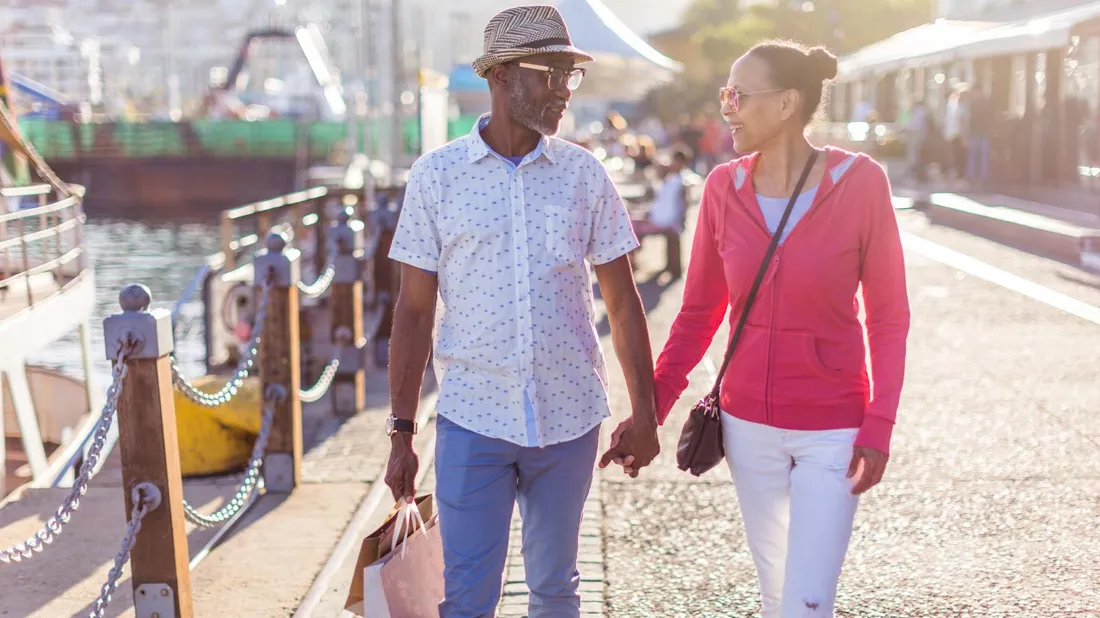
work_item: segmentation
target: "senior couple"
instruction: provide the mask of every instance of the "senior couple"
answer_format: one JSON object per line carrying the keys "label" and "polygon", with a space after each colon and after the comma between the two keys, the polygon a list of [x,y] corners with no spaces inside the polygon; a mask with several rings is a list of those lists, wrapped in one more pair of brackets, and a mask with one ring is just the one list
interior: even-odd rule
{"label": "senior couple", "polygon": [[[413,167],[390,256],[403,265],[391,348],[392,415],[386,427],[393,443],[386,479],[397,500],[413,497],[418,458],[412,446],[422,382],[432,348],[441,377],[435,454],[436,496],[444,555],[445,597],[438,610],[442,618],[492,617],[500,597],[513,508],[517,501],[523,521],[522,544],[532,618],[576,618],[580,612],[577,557],[582,513],[595,468],[616,464],[633,478],[659,454],[658,427],[667,418],[727,314],[734,323],[751,303],[720,387],[721,435],[760,584],[763,617],[830,616],[860,494],[882,479],[902,385],[909,316],[902,251],[885,171],[869,158],[832,148],[816,149],[803,137],[838,66],[829,52],[781,42],[761,44],[736,61],[719,98],[738,153],[754,153],[716,168],[707,179],[699,211],[681,308],[654,368],[644,312],[628,257],[638,245],[627,211],[602,164],[588,152],[554,136],[592,57],[572,45],[563,17],[550,6],[522,6],[501,12],[485,28],[484,53],[473,66],[490,84],[491,109],[466,136],[422,157]],[[625,375],[632,413],[615,428],[606,452],[598,454],[600,423],[609,416],[606,369],[595,325],[590,264],[610,316],[612,343]]]}

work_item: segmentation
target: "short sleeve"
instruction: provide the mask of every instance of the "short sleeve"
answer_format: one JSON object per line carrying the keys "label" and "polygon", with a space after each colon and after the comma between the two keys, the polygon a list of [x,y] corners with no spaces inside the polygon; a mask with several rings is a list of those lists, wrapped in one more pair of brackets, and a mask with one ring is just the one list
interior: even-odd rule
{"label": "short sleeve", "polygon": [[627,254],[640,246],[634,232],[630,217],[625,205],[611,179],[602,165],[596,162],[595,196],[591,206],[591,222],[586,254],[588,261],[594,265],[600,265],[611,262]]}
{"label": "short sleeve", "polygon": [[438,202],[433,189],[436,185],[434,171],[425,159],[421,159],[410,171],[403,204],[389,254],[390,259],[431,272],[438,272],[438,264],[441,248],[440,238],[436,224],[436,217]]}

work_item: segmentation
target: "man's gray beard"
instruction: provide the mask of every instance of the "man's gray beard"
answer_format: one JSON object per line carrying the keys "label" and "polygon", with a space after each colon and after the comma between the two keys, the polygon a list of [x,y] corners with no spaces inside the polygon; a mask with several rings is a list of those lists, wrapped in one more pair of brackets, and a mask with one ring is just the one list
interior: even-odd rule
{"label": "man's gray beard", "polygon": [[510,110],[513,120],[523,126],[542,135],[552,136],[557,134],[560,127],[548,125],[543,121],[545,109],[540,112],[531,102],[530,93],[521,81],[513,79],[509,86],[509,96]]}

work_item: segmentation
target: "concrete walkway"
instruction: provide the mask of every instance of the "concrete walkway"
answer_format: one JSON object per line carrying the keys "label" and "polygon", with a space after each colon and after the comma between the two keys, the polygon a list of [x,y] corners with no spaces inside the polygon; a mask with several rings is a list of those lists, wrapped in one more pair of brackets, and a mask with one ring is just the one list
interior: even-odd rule
{"label": "concrete walkway", "polygon": [[[887,479],[863,500],[841,586],[837,615],[846,617],[947,616],[1100,616],[1100,531],[1095,527],[1100,507],[1100,383],[1096,379],[1100,325],[982,279],[983,271],[966,272],[940,264],[941,253],[914,242],[907,253],[913,320],[906,385]],[[722,466],[698,480],[675,469],[674,446],[689,406],[706,392],[722,354],[721,343],[712,347],[662,432],[663,452],[657,464],[635,481],[611,471],[601,474],[606,582],[604,605],[606,616],[751,617],[759,611],[755,577],[728,471]],[[973,238],[928,227],[918,213],[903,213],[900,217],[908,238],[929,236],[1022,272],[1036,283],[1096,303],[1100,280],[1086,273]],[[664,343],[683,289],[643,284],[643,292],[652,303],[649,324],[656,351]],[[622,377],[612,366],[612,388],[617,402],[626,400]],[[1036,293],[1039,298],[1056,302],[1058,291]]]}
{"label": "concrete walkway", "polygon": [[[863,500],[841,589],[838,617],[954,616],[1006,617],[1100,616],[1100,530],[1095,526],[1100,509],[1100,384],[1096,379],[1100,323],[1069,314],[1059,303],[1070,297],[1085,306],[1100,307],[1100,278],[951,230],[928,226],[919,212],[899,214],[906,238],[913,321],[906,386],[887,479]],[[674,468],[674,445],[688,408],[709,386],[722,350],[719,342],[692,376],[692,383],[662,431],[663,454],[638,480],[612,469],[598,473],[585,518],[580,566],[585,617],[748,617],[758,613],[755,577],[727,470],[721,467],[698,480]],[[340,617],[360,537],[374,528],[393,502],[375,482],[384,466],[389,445],[380,428],[389,408],[383,372],[371,373],[369,410],[345,423],[332,418],[325,405],[312,407],[307,418],[305,485],[288,498],[265,496],[243,524],[192,573],[198,617],[226,616],[324,618]],[[50,618],[85,614],[114,557],[123,523],[120,489],[106,477],[95,481],[82,509],[57,542],[30,565],[0,567],[0,616]],[[656,354],[663,345],[682,294],[682,284],[654,276],[651,265],[662,264],[660,239],[645,243],[638,274]],[[0,546],[21,540],[61,501],[57,492],[40,492],[0,510]],[[524,616],[527,598],[516,543],[507,569],[499,616]],[[1036,283],[1027,295],[986,279],[1001,277],[988,269],[944,265],[954,250]],[[610,343],[608,323],[601,317],[599,327],[608,356],[615,420],[628,415],[624,382]],[[233,486],[218,480],[188,483],[188,496],[210,511]],[[435,431],[429,422],[420,437],[424,492],[433,489],[430,457]],[[133,616],[128,579],[124,578],[108,616]],[[193,531],[192,548],[200,547],[209,533]],[[604,445],[615,423],[604,424]],[[430,388],[423,407],[431,409]]]}
{"label": "concrete walkway", "polygon": [[[303,417],[304,436],[303,485],[288,496],[264,494],[223,541],[191,573],[196,616],[218,618],[225,616],[270,617],[291,615],[304,598],[383,467],[389,450],[382,430],[389,411],[385,372],[376,370],[368,374],[368,409],[346,422],[332,416],[328,400],[305,406]],[[33,560],[19,565],[0,565],[0,617],[39,618],[86,616],[111,566],[125,528],[120,469],[109,463],[91,484],[80,508],[55,542]],[[62,501],[69,490],[26,490],[22,498],[6,504],[0,511],[0,546],[6,547],[31,535]],[[218,478],[192,479],[185,482],[185,496],[203,513],[218,509],[235,490],[239,474]],[[134,616],[129,567],[126,569],[106,616]],[[187,528],[192,558],[213,537],[215,531]]]}

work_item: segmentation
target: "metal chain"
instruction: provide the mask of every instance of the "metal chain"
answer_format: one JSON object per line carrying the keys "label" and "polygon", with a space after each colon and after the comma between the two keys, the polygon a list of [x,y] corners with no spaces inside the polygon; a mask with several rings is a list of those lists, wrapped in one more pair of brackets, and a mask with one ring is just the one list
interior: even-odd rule
{"label": "metal chain", "polygon": [[211,528],[220,526],[234,517],[247,503],[259,482],[260,467],[263,462],[273,423],[276,403],[285,401],[286,391],[282,385],[272,384],[265,389],[263,415],[261,427],[252,451],[248,466],[233,498],[224,506],[213,514],[205,515],[198,511],[183,499],[184,513],[188,521],[202,528]]}
{"label": "metal chain", "polygon": [[333,264],[328,264],[325,270],[321,273],[313,284],[305,284],[300,281],[296,283],[299,291],[308,298],[317,298],[324,294],[329,289],[335,278],[335,268]]}
{"label": "metal chain", "polygon": [[0,549],[0,564],[17,563],[41,553],[61,532],[64,525],[68,523],[73,513],[78,510],[81,498],[87,492],[87,488],[103,450],[117,409],[125,378],[128,372],[127,358],[134,350],[136,343],[130,342],[116,352],[117,361],[112,373],[112,383],[107,392],[106,400],[94,433],[90,448],[69,493],[61,505],[36,534],[25,541],[5,549]]}
{"label": "metal chain", "polygon": [[124,565],[128,562],[131,551],[136,543],[136,538],[142,527],[142,521],[149,513],[159,507],[161,502],[161,495],[159,490],[156,486],[146,482],[137,484],[131,492],[131,498],[133,505],[127,531],[122,540],[120,551],[116,554],[113,566],[110,571],[97,599],[92,603],[92,610],[88,613],[89,618],[102,618],[117,588],[118,582],[122,575]]}
{"label": "metal chain", "polygon": [[333,383],[337,373],[340,362],[339,357],[332,359],[323,371],[315,385],[307,390],[299,390],[299,398],[304,403],[314,403],[320,400],[328,391]]}
{"label": "metal chain", "polygon": [[178,366],[174,355],[170,357],[173,385],[190,400],[200,406],[210,408],[215,408],[229,403],[236,395],[254,368],[270,298],[271,281],[269,277],[264,283],[261,293],[261,299],[255,319],[256,329],[245,353],[240,360],[233,376],[219,391],[212,393],[207,393],[191,385],[181,373]]}

